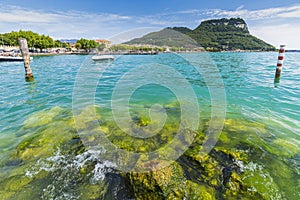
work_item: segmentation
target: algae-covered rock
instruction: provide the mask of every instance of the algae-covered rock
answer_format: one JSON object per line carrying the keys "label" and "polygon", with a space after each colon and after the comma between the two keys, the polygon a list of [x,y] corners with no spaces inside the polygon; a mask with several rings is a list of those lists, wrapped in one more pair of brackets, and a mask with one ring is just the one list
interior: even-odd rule
{"label": "algae-covered rock", "polygon": [[271,176],[267,171],[263,169],[263,167],[255,163],[251,162],[244,166],[245,170],[244,173],[242,173],[240,177],[235,176],[231,178],[235,180],[237,179],[242,180],[243,185],[248,188],[246,194],[253,198],[254,194],[258,194],[262,199],[284,199],[284,197],[280,191],[278,186],[274,180]]}
{"label": "algae-covered rock", "polygon": [[49,110],[45,110],[37,112],[32,115],[27,119],[24,122],[24,127],[26,128],[30,128],[34,127],[41,126],[48,124],[52,121],[53,121],[54,118],[60,114],[65,111],[64,109],[58,106],[56,106]]}
{"label": "algae-covered rock", "polygon": [[223,143],[230,143],[231,141],[229,137],[228,138],[228,133],[224,131],[222,131],[219,137],[219,140]]}
{"label": "algae-covered rock", "polygon": [[[76,155],[81,155],[85,150],[80,139],[76,133],[74,122],[70,111],[55,106],[54,108],[36,113],[32,115],[24,122],[24,126],[20,130],[21,132],[26,129],[27,133],[24,138],[17,146],[15,150],[9,156],[5,163],[8,174],[1,176],[0,184],[4,187],[0,187],[1,199],[39,199],[43,197],[45,199],[57,198],[57,194],[61,195],[66,194],[63,187],[69,187],[66,183],[72,185],[74,180],[78,181],[82,181],[84,176],[80,171],[84,168],[89,169],[83,165],[80,168],[70,161],[65,155],[73,156],[76,162]],[[94,161],[91,160],[89,165],[95,165]],[[84,162],[78,158],[77,163]],[[56,155],[59,149],[62,154]],[[76,196],[81,196],[79,192]],[[88,170],[91,174],[92,169]],[[71,172],[75,169],[75,173]],[[67,199],[72,199],[71,197]]]}
{"label": "algae-covered rock", "polygon": [[[24,138],[4,163],[8,173],[2,176],[0,182],[0,193],[1,199],[95,199],[209,199],[297,199],[297,186],[299,174],[297,170],[291,170],[288,161],[299,154],[298,142],[275,137],[267,131],[267,127],[258,123],[229,119],[225,121],[225,126],[215,147],[207,154],[200,153],[207,138],[205,134],[208,122],[196,131],[185,130],[185,137],[178,137],[176,118],[167,120],[165,125],[157,135],[149,138],[135,138],[124,133],[110,117],[99,116],[99,108],[89,107],[82,111],[78,116],[79,122],[75,125],[70,111],[59,107],[55,107],[51,109],[35,113],[26,120],[20,131]],[[95,150],[89,149],[84,145],[96,146],[102,142],[104,137],[119,148],[129,152],[146,153],[134,158],[128,158],[126,153],[117,164],[104,159],[109,157],[110,149]],[[116,171],[117,165],[124,161],[132,164],[131,169],[148,169],[148,172],[139,173],[135,172],[121,173]],[[152,124],[147,117],[136,111],[135,126],[142,127]],[[189,146],[188,150],[176,160],[165,166],[170,161],[163,162],[164,156],[181,152],[184,146]],[[178,114],[178,109],[171,106],[164,108],[170,113]],[[84,142],[75,129],[83,130],[86,137]],[[167,147],[175,138],[179,139],[175,143],[176,148]],[[161,155],[147,154],[158,149],[163,149],[156,152]],[[100,129],[102,136],[97,134]]]}
{"label": "algae-covered rock", "polygon": [[101,120],[101,116],[99,113],[99,107],[92,105],[94,106],[89,106],[79,111],[81,112],[77,114],[77,113],[74,114],[74,118],[76,123],[76,129],[80,131],[83,130],[90,130],[98,127],[99,125],[99,121]]}
{"label": "algae-covered rock", "polygon": [[168,166],[164,168],[159,169],[155,171],[142,173],[133,173],[133,172],[129,174],[130,182],[134,190],[134,193],[137,199],[195,199],[211,200],[215,199],[216,190],[208,185],[204,184],[200,181],[194,182],[188,179],[191,177],[186,176],[186,169],[187,168],[183,169],[181,164],[174,162]]}
{"label": "algae-covered rock", "polygon": [[183,171],[179,164],[177,162],[173,162],[173,163],[166,167],[155,171],[142,173],[135,173],[133,172],[129,174],[129,178],[134,190],[135,196],[139,199],[183,199],[185,192],[185,184],[186,180],[184,176]]}
{"label": "algae-covered rock", "polygon": [[287,157],[291,157],[295,155],[296,154],[300,154],[300,141],[294,140],[290,140],[278,138],[273,141],[276,146],[276,154],[279,155],[285,156]]}
{"label": "algae-covered rock", "polygon": [[224,122],[224,128],[229,131],[238,133],[243,132],[258,132],[261,134],[267,134],[266,127],[264,124],[256,122],[252,122],[238,119],[226,119]]}
{"label": "algae-covered rock", "polygon": [[39,158],[51,155],[56,151],[58,147],[64,143],[72,139],[75,135],[75,130],[73,122],[70,120],[66,121],[60,121],[53,124],[55,126],[50,126],[38,133],[33,134],[23,141],[17,146],[17,151],[15,156],[23,160],[31,159],[35,157]]}
{"label": "algae-covered rock", "polygon": [[212,200],[216,199],[215,196],[215,190],[212,188],[208,187],[204,185],[198,184],[194,182],[188,180],[186,183],[185,198],[191,200]]}

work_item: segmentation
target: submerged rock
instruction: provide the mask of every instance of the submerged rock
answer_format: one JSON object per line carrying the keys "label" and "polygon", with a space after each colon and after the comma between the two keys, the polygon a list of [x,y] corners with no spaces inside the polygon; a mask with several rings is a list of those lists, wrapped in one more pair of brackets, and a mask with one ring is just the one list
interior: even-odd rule
{"label": "submerged rock", "polygon": [[167,167],[155,171],[143,173],[130,173],[129,176],[130,182],[134,190],[134,193],[137,199],[186,199],[184,198],[193,199],[214,199],[212,194],[209,192],[213,192],[213,190],[209,191],[209,189],[204,186],[199,185],[191,181],[188,181],[184,175],[184,172],[182,168],[177,162],[174,162]]}
{"label": "submerged rock", "polygon": [[[104,136],[119,148],[129,152],[148,153],[156,150],[173,141],[177,134],[178,124],[173,124],[177,119],[167,121],[162,130],[155,136],[148,138],[135,138],[124,133],[111,119],[98,115],[99,109],[90,107],[79,114],[79,118],[84,119],[75,127],[71,112],[63,108],[53,107],[55,108],[34,114],[26,120],[20,132],[26,131],[24,139],[10,155],[4,164],[7,174],[1,174],[0,186],[0,193],[1,199],[130,199],[249,199],[296,199],[300,196],[297,187],[299,180],[299,171],[292,169],[289,165],[289,159],[296,158],[299,154],[298,142],[275,137],[269,133],[264,125],[232,119],[225,120],[225,126],[215,147],[207,154],[200,153],[207,137],[205,133],[208,122],[204,122],[201,130],[188,131],[176,143],[177,149],[167,148],[160,152],[162,157],[166,154],[175,154],[185,145],[191,143],[188,150],[175,161],[165,167],[156,156],[149,160],[146,154],[132,159],[125,157],[120,160],[132,163],[132,169],[144,168],[150,171],[141,173],[133,172],[124,173],[117,171],[117,164],[104,159],[110,149],[99,148],[94,150],[89,148],[100,144]],[[135,122],[137,126],[142,127],[152,123],[146,119],[137,117]],[[77,133],[76,128],[86,130],[85,141]],[[99,126],[95,126],[95,119],[88,114],[95,111]],[[167,111],[178,113],[176,109],[167,108]],[[101,130],[102,135],[94,134],[97,130]]]}
{"label": "submerged rock", "polygon": [[32,115],[27,119],[24,122],[24,128],[29,128],[41,126],[46,125],[52,122],[54,118],[65,111],[64,109],[58,106],[56,106],[49,110],[45,110],[37,112]]}

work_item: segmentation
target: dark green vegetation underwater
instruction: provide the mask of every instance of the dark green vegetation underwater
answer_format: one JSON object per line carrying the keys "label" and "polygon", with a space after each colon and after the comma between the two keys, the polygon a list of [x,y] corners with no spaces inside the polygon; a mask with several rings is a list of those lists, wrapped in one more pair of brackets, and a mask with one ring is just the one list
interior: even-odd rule
{"label": "dark green vegetation underwater", "polygon": [[[178,56],[174,54],[162,54],[150,56],[124,56],[116,59],[109,68],[103,63],[94,63],[90,56],[60,56],[36,57],[31,64],[34,71],[35,82],[29,83],[24,81],[23,63],[1,63],[0,75],[3,79],[0,85],[1,96],[0,103],[0,199],[22,200],[27,199],[182,199],[277,199],[299,200],[299,168],[300,164],[299,125],[300,113],[299,104],[300,98],[299,53],[287,53],[280,86],[275,89],[273,83],[278,53],[275,53],[211,53],[210,55],[219,69],[225,86],[227,103],[224,128],[215,148],[207,155],[199,154],[202,149],[202,143],[207,139],[211,110],[217,106],[210,103],[210,98],[203,80],[190,64],[183,59],[190,60],[203,61],[206,57],[203,53]],[[200,125],[197,131],[186,130],[195,134],[189,149],[170,165],[156,171],[142,173],[119,171],[120,161],[131,161],[126,156],[113,160],[107,159],[112,150],[103,144],[102,139],[106,139],[120,148],[132,152],[147,153],[161,148],[173,141],[178,134],[178,126],[181,116],[176,96],[165,88],[154,85],[146,85],[138,90],[131,96],[129,105],[131,117],[134,121],[133,126],[142,127],[153,123],[148,112],[152,105],[158,104],[165,108],[167,118],[165,126],[158,134],[147,139],[134,138],[119,129],[111,115],[111,95],[120,77],[132,68],[150,63],[166,64],[185,75],[194,88],[198,98],[200,109]],[[76,123],[71,109],[73,104],[74,83],[78,81],[76,77],[79,71],[78,63],[85,62],[93,75],[107,67],[96,90],[95,101],[96,108],[78,105],[84,110],[78,110]],[[155,158],[145,163],[146,157],[142,156],[131,162],[133,168],[147,167],[154,170],[159,163]],[[87,95],[91,84],[97,78],[90,76],[82,76],[86,84],[85,90],[79,90],[80,94]],[[161,152],[175,154],[191,137],[182,137],[174,151]],[[211,68],[203,66],[201,74],[211,75]],[[134,76],[128,84],[137,83],[139,76]],[[97,116],[90,115],[96,109]],[[106,138],[97,133],[103,131]],[[94,105],[87,103],[83,101],[83,105]],[[189,111],[191,117],[196,114]],[[180,94],[186,94],[182,89]]]}
{"label": "dark green vegetation underwater", "polygon": [[[55,106],[51,109],[41,111],[34,113],[24,121],[22,128],[16,134],[20,137],[25,136],[12,153],[7,154],[1,163],[0,186],[0,199],[141,199],[262,199],[299,199],[299,148],[295,143],[285,139],[275,137],[265,124],[237,119],[225,119],[224,127],[217,144],[208,155],[198,154],[206,137],[209,120],[201,119],[201,125],[197,131],[192,144],[187,151],[169,166],[152,172],[138,173],[134,172],[126,173],[117,171],[115,164],[101,159],[105,153],[105,149],[92,150],[87,148],[83,143],[76,130],[71,110]],[[149,152],[172,140],[176,133],[179,111],[177,104],[164,106],[170,116],[161,132],[155,136],[147,139],[134,139],[122,132],[111,118],[110,111],[96,107],[98,120],[108,139],[120,148],[135,152]],[[143,113],[131,111],[137,126],[144,126],[151,122]],[[75,125],[90,130],[97,130],[101,127],[88,127],[92,124],[88,122]],[[88,107],[78,116],[86,119],[94,108]],[[88,140],[91,144],[97,140],[97,135],[91,135]],[[146,164],[138,161],[136,165]]]}

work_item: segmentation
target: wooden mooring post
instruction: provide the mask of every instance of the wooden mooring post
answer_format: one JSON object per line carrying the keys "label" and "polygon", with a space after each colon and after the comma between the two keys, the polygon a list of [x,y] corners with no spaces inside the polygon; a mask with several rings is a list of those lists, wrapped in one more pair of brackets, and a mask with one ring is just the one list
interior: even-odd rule
{"label": "wooden mooring post", "polygon": [[25,73],[25,80],[28,81],[33,81],[34,79],[34,75],[33,77],[32,71],[30,67],[30,57],[28,47],[27,40],[23,38],[19,38],[18,43],[19,41],[19,44],[23,59],[24,63]]}
{"label": "wooden mooring post", "polygon": [[279,53],[278,58],[276,70],[274,81],[275,87],[279,84],[280,80],[280,79],[283,63],[285,51],[285,47],[287,46],[283,45],[280,45]]}

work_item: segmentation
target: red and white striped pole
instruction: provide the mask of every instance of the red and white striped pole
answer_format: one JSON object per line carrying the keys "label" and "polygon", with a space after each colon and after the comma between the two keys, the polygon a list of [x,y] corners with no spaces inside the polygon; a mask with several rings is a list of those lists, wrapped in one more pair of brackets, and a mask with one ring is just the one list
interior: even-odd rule
{"label": "red and white striped pole", "polygon": [[274,81],[274,83],[275,85],[279,83],[280,81],[280,79],[283,63],[285,51],[285,47],[287,46],[283,45],[280,45],[279,53],[278,58],[276,70]]}

